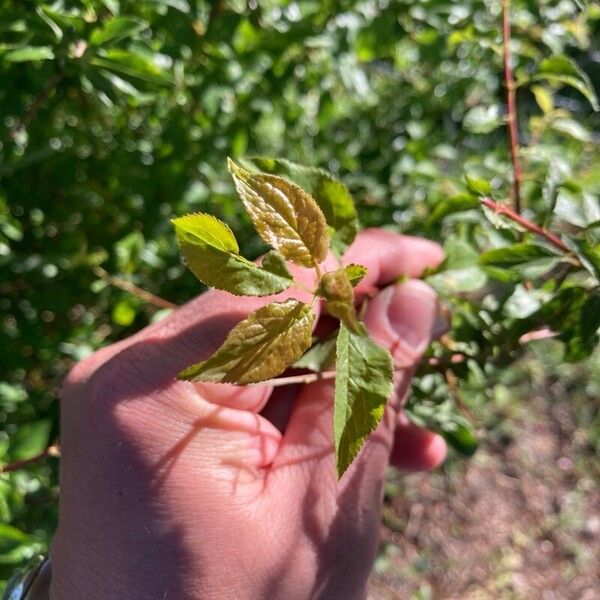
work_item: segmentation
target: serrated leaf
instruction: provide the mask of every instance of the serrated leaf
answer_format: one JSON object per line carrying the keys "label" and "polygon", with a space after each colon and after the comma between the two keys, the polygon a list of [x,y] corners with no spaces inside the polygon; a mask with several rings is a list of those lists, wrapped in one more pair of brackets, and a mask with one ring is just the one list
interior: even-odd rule
{"label": "serrated leaf", "polygon": [[311,267],[322,262],[327,254],[329,242],[325,217],[312,196],[296,185],[279,176],[248,171],[228,158],[228,166],[234,180],[236,188],[253,223],[261,238],[277,250],[287,259],[302,267]]}
{"label": "serrated leaf", "polygon": [[129,37],[141,31],[147,27],[146,23],[139,19],[131,17],[122,17],[120,16],[111,18],[105,21],[102,26],[97,28],[92,31],[89,39],[91,44],[96,45],[101,45],[109,42],[115,42],[124,38]]}
{"label": "serrated leaf", "polygon": [[586,73],[582,71],[576,63],[569,58],[563,55],[558,55],[544,59],[540,64],[537,73],[533,76],[532,80],[546,80],[552,82],[565,84],[576,89],[585,96],[592,106],[595,111],[600,110],[600,106],[594,90],[593,85]]}
{"label": "serrated leaf", "polygon": [[482,179],[476,178],[466,174],[464,175],[468,189],[473,193],[479,195],[487,196],[491,194],[492,188],[490,183]]}
{"label": "serrated leaf", "polygon": [[523,243],[518,243],[507,246],[493,249],[483,253],[480,257],[479,262],[484,265],[489,265],[510,266],[538,259],[556,256],[556,253],[545,247],[537,244]]}
{"label": "serrated leaf", "polygon": [[283,302],[274,302],[253,312],[245,319],[231,330],[222,346],[210,357],[206,360],[190,366],[178,374],[178,378],[187,380],[245,384],[268,380],[280,374],[303,354],[310,347],[314,315],[309,306],[295,299],[290,299]]}
{"label": "serrated leaf", "polygon": [[359,284],[366,275],[368,271],[367,268],[358,264],[352,263],[344,267],[344,269],[352,286],[355,287]]}
{"label": "serrated leaf", "polygon": [[393,371],[392,362],[389,352],[376,345],[366,334],[353,332],[342,323],[338,334],[336,346],[336,376],[333,425],[337,474],[340,478],[358,454],[368,436],[377,426],[383,416],[386,403],[393,390]]}
{"label": "serrated leaf", "polygon": [[353,198],[345,185],[324,169],[302,165],[283,159],[259,157],[245,160],[262,171],[287,178],[311,194],[323,212],[327,223],[332,230],[331,243],[332,250],[341,256],[354,239],[359,227],[357,213]]}
{"label": "serrated leaf", "polygon": [[312,345],[292,366],[301,369],[308,369],[315,372],[321,372],[330,368],[335,364],[335,352],[337,331],[327,337],[319,340]]}
{"label": "serrated leaf", "polygon": [[288,288],[293,280],[286,267],[283,259],[273,252],[266,256],[261,267],[239,255],[239,248],[234,235],[227,225],[210,215],[198,213],[171,220],[175,228],[180,250],[187,266],[198,279],[208,285],[237,295],[262,296],[278,293]]}

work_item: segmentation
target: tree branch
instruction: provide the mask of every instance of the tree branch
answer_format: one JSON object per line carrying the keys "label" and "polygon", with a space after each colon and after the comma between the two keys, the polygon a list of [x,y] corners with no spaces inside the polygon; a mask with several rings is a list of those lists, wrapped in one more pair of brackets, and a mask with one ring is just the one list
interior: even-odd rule
{"label": "tree branch", "polygon": [[511,157],[513,174],[512,196],[513,206],[516,213],[520,213],[521,209],[521,200],[520,189],[522,178],[522,173],[519,154],[520,150],[516,100],[516,89],[511,62],[510,46],[511,38],[510,11],[510,0],[503,0],[503,51],[504,73],[504,81],[506,92],[508,114],[509,148]]}
{"label": "tree branch", "polygon": [[0,474],[15,471],[26,467],[30,465],[41,461],[49,457],[60,457],[60,447],[56,443],[40,453],[32,457],[11,463],[0,467]]}
{"label": "tree branch", "polygon": [[569,249],[556,234],[530,221],[522,216],[505,204],[501,204],[496,202],[490,198],[485,197],[480,199],[481,204],[482,204],[497,214],[505,216],[514,222],[518,224],[527,230],[545,239],[563,253],[570,253]]}
{"label": "tree branch", "polygon": [[118,288],[131,294],[140,299],[153,305],[158,308],[165,309],[173,309],[177,308],[177,305],[171,302],[140,288],[132,283],[112,275],[111,275],[100,266],[96,266],[93,270],[95,275]]}

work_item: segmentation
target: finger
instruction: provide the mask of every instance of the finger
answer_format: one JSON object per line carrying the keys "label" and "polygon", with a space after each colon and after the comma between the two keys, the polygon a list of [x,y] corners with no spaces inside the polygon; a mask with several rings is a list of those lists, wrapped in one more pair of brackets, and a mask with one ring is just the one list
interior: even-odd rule
{"label": "finger", "polygon": [[[395,362],[401,363],[402,367],[395,378],[399,397],[404,395],[412,370],[429,343],[436,321],[438,307],[436,295],[430,287],[418,280],[411,280],[402,284],[389,287],[376,296],[366,310],[365,323],[378,343],[390,350]],[[332,452],[333,384],[324,381],[305,387],[300,394],[291,415],[284,437],[281,450],[274,463],[276,468],[288,465],[299,465],[309,471],[311,477],[319,477],[323,481],[330,481],[334,469]],[[365,454],[354,468],[369,468],[369,481],[377,481],[384,473],[392,443],[392,436],[396,422],[396,415],[392,412],[377,431],[377,435],[367,442]]]}
{"label": "finger", "polygon": [[444,461],[447,453],[447,446],[445,440],[439,435],[423,429],[410,422],[405,414],[399,415],[397,428],[394,434],[393,448],[390,457],[391,464],[405,471],[410,472],[429,470],[437,467]]}

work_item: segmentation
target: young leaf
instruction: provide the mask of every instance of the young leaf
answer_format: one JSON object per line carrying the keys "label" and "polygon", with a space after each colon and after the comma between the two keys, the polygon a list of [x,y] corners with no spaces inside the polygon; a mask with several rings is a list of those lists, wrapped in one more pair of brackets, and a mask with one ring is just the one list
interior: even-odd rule
{"label": "young leaf", "polygon": [[568,85],[576,89],[585,96],[592,106],[595,111],[600,110],[600,106],[592,84],[587,74],[580,69],[576,63],[566,56],[562,55],[557,55],[542,60],[539,66],[537,74],[533,76],[533,80],[545,80]]}
{"label": "young leaf", "polygon": [[206,360],[190,366],[178,374],[178,378],[187,380],[245,384],[267,380],[279,375],[310,347],[314,315],[309,306],[295,299],[289,299],[283,302],[274,302],[255,311],[231,330],[222,346],[210,357]]}
{"label": "young leaf", "polygon": [[485,180],[476,178],[469,175],[465,173],[465,178],[468,190],[477,195],[481,195],[486,196],[491,194],[492,188],[490,183]]}
{"label": "young leaf", "polygon": [[358,264],[352,263],[343,268],[345,271],[352,286],[355,287],[360,283],[367,273],[367,268]]}
{"label": "young leaf", "polygon": [[507,246],[493,249],[483,253],[480,257],[479,262],[484,265],[498,265],[507,266],[519,264],[538,259],[556,256],[556,253],[546,247],[537,244],[521,243],[517,243]]}
{"label": "young leaf", "polygon": [[327,254],[329,242],[325,217],[313,197],[296,185],[278,176],[248,171],[229,159],[228,166],[234,180],[237,190],[252,221],[255,228],[263,240],[277,250],[287,259],[303,267],[311,267],[323,261]]}
{"label": "young leaf", "polygon": [[281,292],[291,285],[292,279],[282,258],[274,253],[268,254],[264,259],[262,268],[240,256],[237,242],[229,227],[211,215],[199,213],[177,218],[172,220],[181,252],[188,267],[199,280],[210,286],[238,295],[263,296]]}
{"label": "young leaf", "polygon": [[287,178],[312,195],[323,212],[327,223],[332,230],[331,243],[332,250],[341,256],[354,239],[358,230],[358,220],[357,213],[352,196],[345,185],[324,169],[302,165],[283,159],[259,157],[245,160],[255,166],[262,171]]}
{"label": "young leaf", "polygon": [[340,478],[358,454],[366,438],[376,427],[383,416],[385,405],[392,392],[393,386],[393,370],[391,358],[388,352],[375,344],[366,333],[354,333],[342,323],[338,334],[336,346],[336,377],[334,407],[334,437],[337,473]]}
{"label": "young leaf", "polygon": [[317,290],[317,294],[325,299],[327,311],[333,316],[339,319],[347,325],[352,331],[358,332],[359,326],[354,305],[354,291],[346,270],[344,268],[324,274],[322,277]]}

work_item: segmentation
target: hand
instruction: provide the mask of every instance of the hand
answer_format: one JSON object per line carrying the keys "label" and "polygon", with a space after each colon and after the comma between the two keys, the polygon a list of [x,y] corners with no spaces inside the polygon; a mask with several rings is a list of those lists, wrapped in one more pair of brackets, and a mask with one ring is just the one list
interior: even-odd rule
{"label": "hand", "polygon": [[[62,445],[60,523],[52,545],[52,600],[147,600],[344,598],[362,598],[378,544],[382,488],[390,454],[395,463],[411,470],[434,467],[444,459],[446,448],[441,437],[412,426],[398,411],[416,364],[435,330],[438,307],[434,292],[421,281],[411,280],[379,291],[369,302],[364,321],[377,341],[391,350],[396,363],[405,366],[396,376],[396,392],[381,424],[340,482],[336,481],[332,440],[332,381],[289,387],[196,384],[175,380],[176,372],[214,352],[232,326],[266,299],[239,298],[213,290],[188,303],[164,320],[123,341],[103,349],[76,366],[67,378],[62,399]],[[374,229],[361,232],[345,259],[366,265],[369,273],[357,289],[358,294],[390,282],[402,274],[414,277],[443,260],[440,247],[431,242]],[[279,296],[303,297],[294,289]],[[308,271],[302,275],[311,284]]]}

